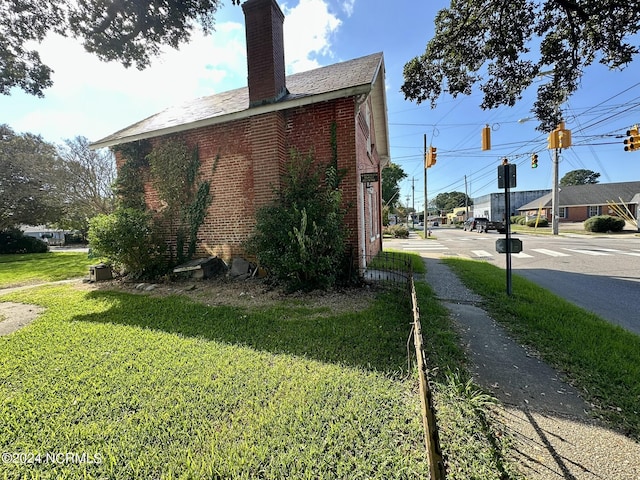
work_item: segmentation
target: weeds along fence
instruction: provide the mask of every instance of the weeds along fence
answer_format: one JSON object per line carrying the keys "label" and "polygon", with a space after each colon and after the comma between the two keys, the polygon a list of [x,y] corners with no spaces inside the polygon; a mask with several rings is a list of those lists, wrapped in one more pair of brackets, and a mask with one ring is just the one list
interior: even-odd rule
{"label": "weeds along fence", "polygon": [[419,384],[419,388],[422,410],[422,415],[426,448],[430,467],[430,478],[433,480],[444,480],[446,476],[444,462],[441,450],[432,393],[429,382],[428,373],[428,368],[424,349],[421,325],[417,298],[413,276],[410,276],[409,283],[413,320],[413,326],[412,331],[417,361]]}
{"label": "weeds along fence", "polygon": [[406,285],[410,298],[412,314],[412,323],[411,336],[413,340],[417,362],[420,397],[421,401],[425,443],[430,469],[430,479],[435,480],[444,480],[446,476],[444,462],[441,450],[432,393],[428,376],[428,369],[423,341],[418,302],[410,258],[396,253],[383,251],[367,261],[367,268],[361,275],[365,281],[394,286],[401,286]]}

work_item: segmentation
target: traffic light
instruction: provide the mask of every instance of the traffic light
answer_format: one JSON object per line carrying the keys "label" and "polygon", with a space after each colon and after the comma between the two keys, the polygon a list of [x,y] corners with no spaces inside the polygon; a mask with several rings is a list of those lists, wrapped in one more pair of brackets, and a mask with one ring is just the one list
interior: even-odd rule
{"label": "traffic light", "polygon": [[572,144],[571,131],[564,128],[566,123],[560,122],[556,129],[551,132],[548,137],[548,149],[569,148]]}
{"label": "traffic light", "polygon": [[633,151],[640,150],[640,134],[638,125],[636,125],[626,132],[628,138],[624,140],[625,147],[624,148],[625,151]]}
{"label": "traffic light", "polygon": [[428,168],[436,164],[436,148],[434,147],[429,147],[429,149],[426,154],[425,163],[425,168]]}
{"label": "traffic light", "polygon": [[538,155],[536,154],[532,154],[531,159],[531,167],[533,168],[537,168],[538,166]]}
{"label": "traffic light", "polygon": [[491,131],[489,125],[486,125],[482,130],[482,150],[490,150],[491,148]]}

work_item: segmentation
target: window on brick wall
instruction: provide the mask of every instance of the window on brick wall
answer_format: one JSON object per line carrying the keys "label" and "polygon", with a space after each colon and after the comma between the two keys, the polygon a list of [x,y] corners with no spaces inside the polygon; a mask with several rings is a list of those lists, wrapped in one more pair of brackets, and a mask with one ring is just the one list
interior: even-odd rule
{"label": "window on brick wall", "polygon": [[558,211],[560,212],[558,214],[559,218],[567,218],[567,208],[565,207],[559,207]]}
{"label": "window on brick wall", "polygon": [[600,207],[598,206],[589,206],[588,209],[588,215],[589,217],[598,216],[600,211]]}

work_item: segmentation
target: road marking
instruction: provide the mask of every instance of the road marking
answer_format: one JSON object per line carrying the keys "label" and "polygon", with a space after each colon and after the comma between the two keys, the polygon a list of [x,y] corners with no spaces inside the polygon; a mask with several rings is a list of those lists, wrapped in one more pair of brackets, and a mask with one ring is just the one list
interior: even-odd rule
{"label": "road marking", "polygon": [[597,248],[599,249],[595,249],[596,251],[609,252],[616,254],[628,255],[633,256],[640,256],[640,253],[636,253],[636,252],[640,252],[640,250],[628,252],[617,249],[601,248]]}
{"label": "road marking", "polygon": [[512,257],[517,258],[533,258],[533,256],[523,252],[519,252],[521,253],[513,254],[512,253]]}
{"label": "road marking", "polygon": [[472,250],[472,253],[477,257],[492,257],[493,255],[492,253],[482,250]]}
{"label": "road marking", "polygon": [[544,249],[532,249],[532,251],[533,251],[554,257],[566,257],[571,255],[567,254],[550,250]]}
{"label": "road marking", "polygon": [[609,253],[593,250],[575,249],[563,248],[563,250],[571,251],[571,252],[589,255],[594,256],[607,256],[611,254]]}

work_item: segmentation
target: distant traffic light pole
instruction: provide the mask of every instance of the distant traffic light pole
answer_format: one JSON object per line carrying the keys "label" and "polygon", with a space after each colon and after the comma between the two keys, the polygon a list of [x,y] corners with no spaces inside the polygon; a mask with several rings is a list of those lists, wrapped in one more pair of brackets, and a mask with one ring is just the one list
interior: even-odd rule
{"label": "distant traffic light pole", "polygon": [[559,150],[562,148],[567,148],[571,146],[571,131],[565,128],[565,122],[560,122],[556,129],[551,132],[548,137],[548,149],[553,149],[553,158],[552,203],[552,235],[558,235],[559,231]]}
{"label": "distant traffic light pole", "polygon": [[427,239],[429,230],[428,227],[428,207],[427,184],[427,170],[431,167],[436,164],[437,156],[437,149],[431,145],[427,150],[427,137],[425,133],[423,137],[424,139],[424,195],[425,199],[424,210],[424,226],[423,224],[424,239]]}
{"label": "distant traffic light pole", "polygon": [[553,176],[552,180],[553,184],[552,195],[552,235],[558,235],[559,233],[559,163],[559,150],[556,146],[553,153]]}

